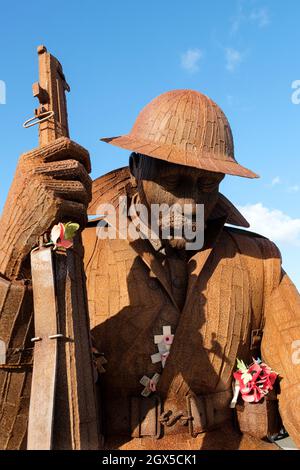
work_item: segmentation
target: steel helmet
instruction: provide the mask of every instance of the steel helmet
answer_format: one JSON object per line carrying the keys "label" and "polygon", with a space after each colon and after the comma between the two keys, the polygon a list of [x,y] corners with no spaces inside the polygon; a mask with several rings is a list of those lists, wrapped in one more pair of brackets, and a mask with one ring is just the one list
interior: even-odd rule
{"label": "steel helmet", "polygon": [[228,120],[220,107],[209,98],[199,92],[185,89],[170,91],[162,94],[154,99],[141,110],[129,134],[116,137],[102,138],[101,140],[107,143],[169,162],[216,172],[251,178],[255,178],[259,176],[236,162],[234,155],[234,147],[232,133]]}

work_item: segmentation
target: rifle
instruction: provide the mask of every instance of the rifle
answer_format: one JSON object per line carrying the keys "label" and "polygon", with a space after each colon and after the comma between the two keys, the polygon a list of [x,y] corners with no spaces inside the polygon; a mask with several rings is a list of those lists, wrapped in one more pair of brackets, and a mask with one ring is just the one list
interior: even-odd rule
{"label": "rifle", "polygon": [[[42,244],[31,252],[31,265],[33,292],[35,337],[31,339],[34,343],[34,359],[29,414],[27,448],[32,450],[43,449],[99,449],[99,438],[97,421],[97,407],[94,378],[85,277],[82,258],[83,250],[80,234],[75,237],[73,247],[64,254],[60,254],[51,247]],[[38,98],[40,105],[35,111],[35,117],[25,122],[23,127],[28,127],[39,123],[39,142],[40,148],[63,136],[69,137],[67,109],[65,92],[70,90],[63,73],[62,67],[58,60],[48,52],[44,46],[38,46],[39,64],[39,82],[33,85],[33,95]]]}

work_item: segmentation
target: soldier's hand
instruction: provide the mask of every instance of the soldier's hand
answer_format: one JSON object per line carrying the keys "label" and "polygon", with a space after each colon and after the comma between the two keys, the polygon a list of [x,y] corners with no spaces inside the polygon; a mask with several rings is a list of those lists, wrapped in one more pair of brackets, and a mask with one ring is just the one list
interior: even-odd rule
{"label": "soldier's hand", "polygon": [[38,244],[39,237],[47,231],[56,223],[70,220],[79,223],[82,229],[87,221],[87,207],[91,198],[92,181],[88,174],[91,170],[89,154],[84,148],[66,138],[62,137],[51,144],[21,155],[16,172],[2,215],[0,227],[0,272],[11,279],[19,275],[21,265],[30,252],[32,248]]}

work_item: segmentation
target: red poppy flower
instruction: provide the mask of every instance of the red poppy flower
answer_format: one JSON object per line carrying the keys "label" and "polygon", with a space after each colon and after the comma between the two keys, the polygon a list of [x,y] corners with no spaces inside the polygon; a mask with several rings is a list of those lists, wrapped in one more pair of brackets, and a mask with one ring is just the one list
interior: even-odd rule
{"label": "red poppy flower", "polygon": [[266,364],[255,359],[253,363],[247,368],[243,362],[238,360],[238,370],[233,374],[235,379],[238,381],[240,388],[240,392],[244,401],[249,402],[259,402],[269,391],[273,389],[273,386],[278,374],[275,372]]}

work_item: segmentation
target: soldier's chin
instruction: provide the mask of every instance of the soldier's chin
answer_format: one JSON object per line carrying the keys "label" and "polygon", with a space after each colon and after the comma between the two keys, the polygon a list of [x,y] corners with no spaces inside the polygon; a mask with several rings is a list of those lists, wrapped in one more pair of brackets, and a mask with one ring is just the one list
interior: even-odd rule
{"label": "soldier's chin", "polygon": [[187,240],[183,238],[172,238],[168,240],[168,245],[174,249],[182,250],[187,248],[186,247]]}
{"label": "soldier's chin", "polygon": [[186,240],[183,238],[170,238],[172,239],[168,240],[168,244],[173,248],[177,250],[185,250],[186,244]]}

